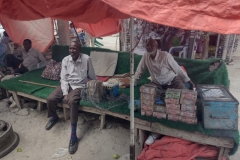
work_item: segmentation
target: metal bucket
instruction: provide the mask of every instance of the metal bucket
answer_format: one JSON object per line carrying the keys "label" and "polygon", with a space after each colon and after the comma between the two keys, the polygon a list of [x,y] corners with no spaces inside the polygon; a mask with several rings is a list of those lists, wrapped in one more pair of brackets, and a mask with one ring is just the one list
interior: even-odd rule
{"label": "metal bucket", "polygon": [[2,120],[0,120],[0,159],[5,156],[9,153],[16,148],[19,143],[19,137],[17,133],[13,132],[12,125],[8,122],[6,122]]}

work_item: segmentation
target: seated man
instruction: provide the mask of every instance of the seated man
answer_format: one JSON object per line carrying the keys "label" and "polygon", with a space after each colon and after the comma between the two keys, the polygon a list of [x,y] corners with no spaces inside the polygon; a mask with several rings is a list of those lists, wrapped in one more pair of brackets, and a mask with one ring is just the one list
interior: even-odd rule
{"label": "seated man", "polygon": [[146,46],[147,48],[147,53],[144,54],[137,68],[135,75],[135,84],[136,86],[138,81],[144,73],[146,69],[148,69],[152,79],[152,83],[157,86],[157,87],[166,89],[169,88],[182,89],[186,88],[184,83],[188,82],[190,83],[192,88],[196,88],[194,84],[187,75],[181,68],[174,59],[172,55],[167,52],[161,51],[156,48],[158,48],[156,40],[150,39]]}
{"label": "seated man", "polygon": [[49,96],[47,99],[48,115],[50,119],[46,125],[46,130],[50,130],[59,119],[58,115],[56,114],[57,104],[63,100],[63,102],[68,104],[70,108],[70,112],[71,128],[72,128],[69,146],[69,153],[73,155],[76,151],[78,146],[78,140],[76,134],[77,125],[78,117],[78,105],[81,98],[81,89],[86,87],[86,82],[87,84],[88,79],[95,80],[97,79],[92,65],[91,58],[87,55],[80,53],[81,49],[81,46],[79,42],[72,42],[69,48],[70,55],[64,58],[62,62],[61,79],[61,85],[56,88]]}
{"label": "seated man", "polygon": [[3,34],[3,36],[0,43],[6,44],[7,45],[10,41],[11,43],[11,40],[6,31],[4,31]]}
{"label": "seated man", "polygon": [[35,69],[44,67],[46,65],[46,61],[42,53],[37,50],[33,48],[32,49],[32,44],[31,40],[27,39],[26,38],[23,42],[24,49],[22,51],[22,56],[23,60],[16,58],[13,54],[9,54],[6,56],[7,64],[8,67],[12,67],[14,69],[14,73],[18,73],[22,74]]}
{"label": "seated man", "polygon": [[14,51],[13,49],[12,53],[17,59],[23,60],[22,55],[22,49],[20,45],[16,43],[13,44],[14,48],[13,47]]}

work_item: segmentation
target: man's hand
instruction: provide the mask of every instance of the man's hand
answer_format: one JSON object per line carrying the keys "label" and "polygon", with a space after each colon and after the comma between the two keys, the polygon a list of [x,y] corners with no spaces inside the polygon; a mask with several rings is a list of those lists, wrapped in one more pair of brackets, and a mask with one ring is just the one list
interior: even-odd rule
{"label": "man's hand", "polygon": [[63,99],[63,103],[67,103],[67,95],[65,95]]}
{"label": "man's hand", "polygon": [[196,88],[195,84],[190,80],[189,82],[191,86],[191,87],[194,91]]}

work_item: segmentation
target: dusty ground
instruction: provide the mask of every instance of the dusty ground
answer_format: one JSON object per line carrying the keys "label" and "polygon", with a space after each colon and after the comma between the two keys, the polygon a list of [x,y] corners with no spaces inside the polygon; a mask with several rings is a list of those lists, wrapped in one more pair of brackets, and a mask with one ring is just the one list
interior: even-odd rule
{"label": "dusty ground", "polygon": [[[7,99],[0,101],[0,119],[11,122],[13,126],[14,131],[18,133],[20,137],[20,142],[17,148],[21,148],[23,152],[17,152],[16,149],[2,159],[3,160],[51,160],[53,155],[61,148],[67,149],[70,135],[70,122],[69,120],[65,122],[62,118],[50,131],[46,131],[44,127],[48,120],[46,111],[38,112],[32,109],[23,109],[29,113],[25,116],[20,114],[13,109],[9,110],[6,104]],[[115,154],[119,154],[123,160],[125,160],[124,154],[125,155],[129,153],[129,140],[130,142],[129,122],[108,116],[106,122],[112,126],[109,129],[99,130],[100,121],[99,120],[99,116],[94,114],[87,114],[82,111],[79,115],[79,120],[77,134],[80,139],[78,150],[74,155],[69,155],[68,151],[64,156],[55,159],[62,160],[113,160],[112,156]],[[233,95],[240,101],[240,73],[239,75],[240,67],[240,56],[234,56],[234,65],[228,65],[229,76],[231,81],[230,90]],[[99,40],[100,43],[103,43],[105,48],[116,49],[118,46],[117,37],[104,37],[103,40]],[[240,160],[240,148],[235,155],[231,157],[231,160]],[[139,153],[139,145],[137,145],[137,153]],[[59,111],[60,116],[63,116],[61,111]]]}
{"label": "dusty ground", "polygon": [[[17,148],[20,148],[22,149],[22,152],[17,152],[17,149],[13,151],[8,155],[1,159],[6,160],[27,160],[25,159],[34,160],[46,160],[53,159],[52,156],[57,152],[59,148],[63,148],[67,149],[70,135],[70,123],[69,119],[66,123],[62,118],[50,131],[46,131],[44,127],[48,120],[46,117],[46,110],[40,113],[32,109],[28,109],[29,114],[25,116],[21,115],[18,115],[19,112],[12,113],[16,110],[14,109],[9,109],[6,105],[6,100],[0,101],[0,116],[2,120],[8,121],[12,124],[14,131],[17,132],[20,137],[20,142]],[[113,160],[112,156],[115,154],[118,154],[122,156],[128,153],[129,149],[129,122],[118,119],[111,117],[107,117],[107,123],[111,124],[111,128],[107,129],[101,130],[99,128],[100,123],[98,115],[86,113],[79,113],[79,117],[78,128],[77,134],[80,139],[78,151],[74,155],[70,155],[67,151],[66,155],[55,159],[64,160],[70,159],[75,160],[83,159],[81,160]],[[62,115],[60,110],[60,115]]]}

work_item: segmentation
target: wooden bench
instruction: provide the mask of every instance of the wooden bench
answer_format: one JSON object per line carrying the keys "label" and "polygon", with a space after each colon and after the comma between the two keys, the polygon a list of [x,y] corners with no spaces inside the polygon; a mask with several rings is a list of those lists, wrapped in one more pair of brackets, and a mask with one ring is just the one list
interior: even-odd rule
{"label": "wooden bench", "polygon": [[[140,143],[141,147],[143,147],[144,141],[144,131],[148,131],[178,138],[187,140],[201,144],[208,145],[216,146],[220,149],[219,153],[218,160],[221,160],[222,155],[223,156],[228,156],[229,154],[230,148],[231,150],[234,146],[234,139],[232,138],[226,138],[209,136],[204,134],[200,132],[188,132],[181,130],[171,128],[155,122],[149,122],[145,120],[142,120],[138,118],[135,118],[135,136],[138,142]],[[86,112],[88,112],[101,115],[100,116],[100,129],[103,129],[105,125],[105,119],[106,115],[108,115],[127,120],[129,121],[131,116],[112,112],[108,110],[103,110],[96,108],[91,107],[79,106],[79,110]],[[20,92],[11,91],[7,91],[12,94],[15,101],[17,105],[17,107],[21,108],[21,107],[18,95],[19,96],[25,97],[38,101],[38,111],[42,111],[43,107],[43,103],[46,103],[46,99],[41,98],[31,95]],[[59,103],[58,105],[59,107],[63,107],[64,119],[67,120],[69,119],[69,106],[66,104]]]}

